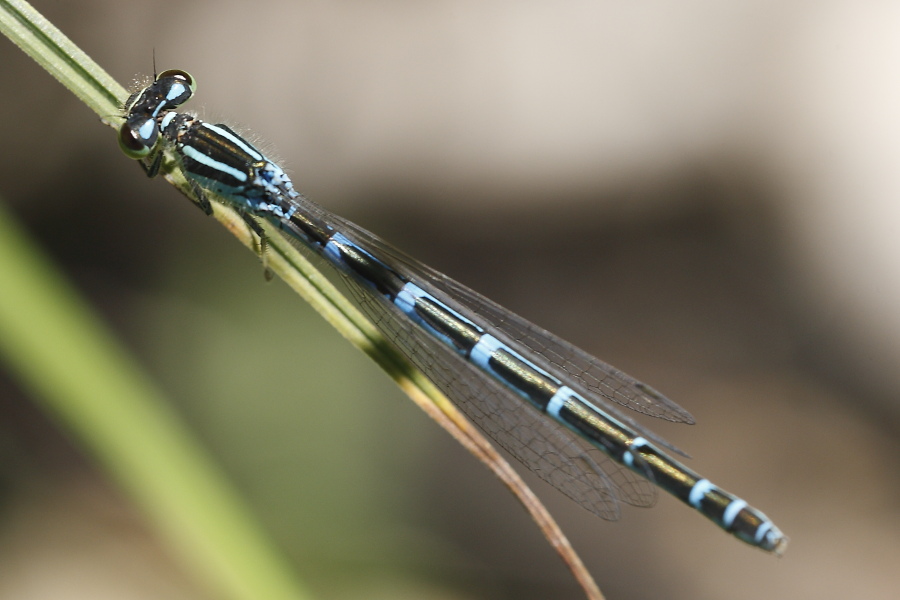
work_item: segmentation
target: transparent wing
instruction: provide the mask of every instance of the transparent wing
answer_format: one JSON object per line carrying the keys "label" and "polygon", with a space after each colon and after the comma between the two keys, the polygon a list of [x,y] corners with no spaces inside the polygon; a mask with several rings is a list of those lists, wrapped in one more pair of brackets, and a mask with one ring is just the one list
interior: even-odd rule
{"label": "transparent wing", "polygon": [[692,424],[696,422],[689,412],[654,389],[549,332],[531,323],[456,281],[420,262],[385,242],[375,235],[339,216],[328,213],[330,217],[341,225],[342,230],[352,230],[355,241],[378,257],[384,257],[386,263],[417,280],[423,280],[457,301],[492,327],[502,332],[512,341],[545,358],[558,372],[552,373],[567,381],[576,380],[587,394],[604,402],[612,402],[639,413],[673,422]]}
{"label": "transparent wing", "polygon": [[[493,440],[538,476],[558,489],[589,511],[606,520],[618,520],[621,502],[640,507],[650,507],[656,502],[657,490],[651,482],[615,462],[598,449],[532,407],[443,344],[415,325],[395,306],[349,276],[338,271],[349,293],[376,327],[470,419]],[[309,249],[289,234],[285,238],[310,256]],[[356,226],[344,228],[343,222],[339,225],[355,239]],[[317,264],[333,266],[316,256]],[[320,208],[322,217],[335,218]]]}
{"label": "transparent wing", "polygon": [[591,512],[606,520],[617,520],[620,514],[619,501],[641,507],[652,506],[656,498],[656,489],[650,482],[616,463],[600,451],[521,400],[443,344],[437,341],[418,327],[412,326],[407,317],[385,299],[371,294],[368,287],[357,284],[352,277],[344,276],[347,285],[362,309],[379,330],[433,382],[454,404],[499,445],[536,474]]}
{"label": "transparent wing", "polygon": [[619,410],[618,405],[649,416],[675,422],[691,424],[695,422],[690,413],[649,386],[620,371],[549,332],[512,313],[485,297],[405,254],[359,226],[310,202],[310,208],[316,211],[318,216],[333,223],[335,227],[372,254],[463,315],[492,329],[491,333],[523,355],[534,354],[542,357],[541,366],[591,402],[625,423],[640,435],[686,457],[686,453]]}

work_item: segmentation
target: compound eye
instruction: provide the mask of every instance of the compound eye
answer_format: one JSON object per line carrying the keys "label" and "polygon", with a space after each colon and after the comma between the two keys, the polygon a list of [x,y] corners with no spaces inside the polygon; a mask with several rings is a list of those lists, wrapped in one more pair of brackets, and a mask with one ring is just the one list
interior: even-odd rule
{"label": "compound eye", "polygon": [[171,78],[181,83],[190,90],[190,96],[196,89],[196,83],[193,77],[188,72],[181,70],[175,69],[173,70],[168,70],[164,71],[158,75],[157,80],[158,81]]}
{"label": "compound eye", "polygon": [[119,130],[119,134],[118,138],[120,147],[125,154],[129,157],[136,160],[146,157],[152,150],[156,144],[159,132],[154,120],[150,119],[142,119],[137,121],[129,120],[124,123]]}

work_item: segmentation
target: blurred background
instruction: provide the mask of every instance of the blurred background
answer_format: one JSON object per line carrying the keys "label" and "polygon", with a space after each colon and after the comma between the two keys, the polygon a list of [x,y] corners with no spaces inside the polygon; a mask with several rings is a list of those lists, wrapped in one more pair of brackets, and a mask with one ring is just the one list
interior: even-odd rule
{"label": "blurred background", "polygon": [[[157,69],[186,68],[200,83],[190,107],[206,119],[234,123],[280,160],[304,193],[509,308],[661,390],[696,415],[696,427],[648,424],[694,456],[691,467],[765,511],[792,539],[781,561],[741,544],[665,494],[653,510],[625,509],[620,523],[604,523],[529,475],[609,598],[894,598],[900,557],[900,168],[900,6],[890,2],[677,2],[351,1],[155,2],[86,0],[76,3],[35,1],[35,5],[119,81],[126,84]],[[170,396],[179,413],[223,467],[302,577],[320,598],[581,598],[567,571],[507,491],[279,281],[265,285],[258,260],[162,181],[149,180],[119,151],[112,131],[10,42],[2,41],[0,195]],[[47,418],[0,363],[0,598],[206,598],[128,499],[77,444]]]}

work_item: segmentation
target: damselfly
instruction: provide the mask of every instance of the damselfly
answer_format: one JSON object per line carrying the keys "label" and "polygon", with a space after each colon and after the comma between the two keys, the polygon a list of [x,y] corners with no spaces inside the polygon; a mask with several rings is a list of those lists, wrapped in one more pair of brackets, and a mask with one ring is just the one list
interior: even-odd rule
{"label": "damselfly", "polygon": [[209,192],[237,209],[262,241],[261,253],[265,254],[265,233],[257,220],[264,220],[281,229],[289,238],[321,257],[344,277],[366,314],[388,339],[495,441],[542,478],[602,519],[617,520],[622,502],[636,506],[652,506],[656,496],[654,483],[748,544],[781,554],[788,540],[764,514],[674,460],[664,450],[684,454],[622,412],[620,407],[672,422],[693,423],[692,415],[658,392],[399,251],[376,236],[299,195],[282,169],[226,125],[206,123],[191,115],[174,111],[194,94],[194,79],[184,71],[169,69],[131,97],[124,107],[125,122],[120,129],[120,146],[129,157],[139,160],[149,176],[157,175],[165,149],[171,149],[193,189],[196,203],[210,215]]}

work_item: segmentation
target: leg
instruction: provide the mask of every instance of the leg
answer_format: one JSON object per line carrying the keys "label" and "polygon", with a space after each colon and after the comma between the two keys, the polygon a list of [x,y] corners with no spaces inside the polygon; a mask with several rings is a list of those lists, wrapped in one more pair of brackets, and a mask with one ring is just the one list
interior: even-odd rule
{"label": "leg", "polygon": [[138,162],[149,178],[155,177],[159,172],[163,156],[161,151],[158,150],[148,158],[150,158],[151,162],[148,166],[143,159]]}
{"label": "leg", "polygon": [[265,232],[257,220],[248,213],[241,211],[241,215],[244,221],[250,229],[253,232],[258,236],[259,244],[256,249],[262,263],[264,270],[264,277],[267,281],[271,281],[274,275],[268,268],[267,259],[268,238]]}
{"label": "leg", "polygon": [[211,205],[205,193],[199,185],[194,181],[188,178],[188,182],[191,188],[194,197],[192,200],[195,205],[199,208],[208,216],[212,216],[213,210]]}

